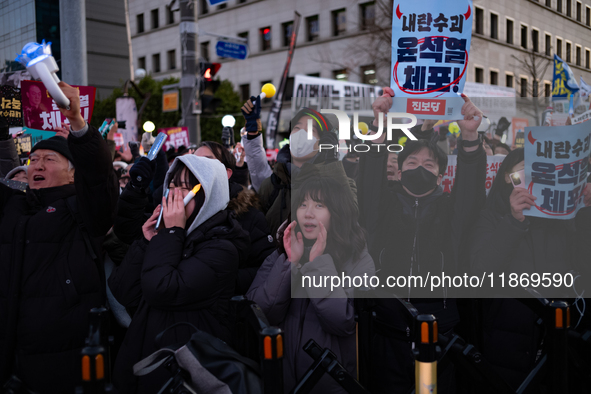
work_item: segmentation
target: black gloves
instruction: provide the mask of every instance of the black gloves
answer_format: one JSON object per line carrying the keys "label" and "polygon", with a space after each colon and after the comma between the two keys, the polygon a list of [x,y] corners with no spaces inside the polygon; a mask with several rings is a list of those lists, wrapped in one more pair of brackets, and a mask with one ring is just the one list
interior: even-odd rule
{"label": "black gloves", "polygon": [[247,132],[258,132],[262,131],[262,125],[260,120],[261,104],[260,105],[261,100],[256,97],[252,96],[244,105],[241,109],[243,115],[246,121],[245,128]]}
{"label": "black gloves", "polygon": [[153,178],[154,172],[156,165],[156,161],[151,161],[145,157],[141,157],[138,162],[134,164],[129,172],[131,185],[136,189],[144,190],[148,188]]}

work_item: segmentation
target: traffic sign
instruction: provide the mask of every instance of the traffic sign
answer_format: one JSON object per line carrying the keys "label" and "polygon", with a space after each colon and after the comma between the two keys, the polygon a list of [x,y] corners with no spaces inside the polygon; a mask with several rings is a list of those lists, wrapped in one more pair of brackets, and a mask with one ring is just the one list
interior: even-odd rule
{"label": "traffic sign", "polygon": [[248,45],[243,43],[239,43],[219,40],[216,45],[216,52],[218,57],[235,58],[233,59],[244,60],[248,57]]}
{"label": "traffic sign", "polygon": [[214,6],[220,5],[227,2],[229,0],[208,0],[209,5],[213,7]]}

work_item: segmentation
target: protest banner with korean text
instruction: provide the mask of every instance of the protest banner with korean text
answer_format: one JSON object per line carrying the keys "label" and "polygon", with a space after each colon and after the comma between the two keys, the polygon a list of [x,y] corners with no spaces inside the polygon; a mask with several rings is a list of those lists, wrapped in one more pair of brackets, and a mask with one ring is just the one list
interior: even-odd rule
{"label": "protest banner with korean text", "polygon": [[463,119],[461,109],[464,102],[460,95],[463,91],[469,58],[473,13],[472,0],[466,0],[419,0],[410,2],[399,0],[394,0],[393,5],[391,78],[390,86],[395,92],[391,112],[411,113],[420,119],[447,119],[452,120]]}
{"label": "protest banner with korean text", "polygon": [[0,116],[5,118],[9,126],[22,126],[23,123],[22,118],[21,97],[21,93],[20,89],[12,86],[0,86]]}
{"label": "protest banner with korean text", "polygon": [[[30,81],[22,81],[21,85],[23,120],[23,126],[34,129],[49,131],[57,131],[56,128],[62,127],[62,123],[69,123],[66,117],[62,115],[57,105],[50,95],[42,82]],[[91,119],[95,100],[96,88],[89,86],[72,86],[79,89],[81,113],[85,121],[89,124]]]}
{"label": "protest banner with korean text", "polygon": [[167,134],[168,136],[165,141],[165,150],[169,150],[171,147],[177,149],[182,146],[188,147],[190,143],[189,140],[188,127],[171,127],[169,128],[164,128],[158,129],[158,133],[163,132]]}
{"label": "protest banner with korean text", "polygon": [[[444,193],[451,193],[454,185],[457,168],[457,155],[448,155],[448,160],[447,169],[442,179],[441,184]],[[505,157],[501,155],[496,155],[492,156],[487,156],[487,171],[485,187],[486,187],[486,195],[490,192],[493,182],[497,175],[500,166]]]}
{"label": "protest banner with korean text", "polygon": [[587,180],[587,174],[589,163],[591,132],[588,125],[582,123],[577,125],[567,126],[545,127],[529,127],[525,129],[525,181],[529,192],[537,198],[533,207],[523,211],[525,216],[529,216],[556,219],[570,219],[574,217],[579,209],[583,207],[583,193]]}

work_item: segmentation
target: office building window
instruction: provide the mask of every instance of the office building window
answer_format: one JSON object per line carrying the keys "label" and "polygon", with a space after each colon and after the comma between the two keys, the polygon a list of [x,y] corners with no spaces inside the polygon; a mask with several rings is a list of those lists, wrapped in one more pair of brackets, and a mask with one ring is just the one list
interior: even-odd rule
{"label": "office building window", "polygon": [[528,82],[526,78],[521,78],[520,89],[520,96],[523,97],[527,97],[527,94]]}
{"label": "office building window", "polygon": [[376,85],[378,82],[376,73],[376,69],[375,65],[370,65],[366,66],[362,66],[361,69],[362,83],[373,85]]}
{"label": "office building window", "polygon": [[478,83],[484,83],[484,71],[482,68],[476,67],[475,70],[475,82]]}
{"label": "office building window", "polygon": [[484,10],[480,8],[476,7],[475,10],[475,32],[478,34],[484,34]]}
{"label": "office building window", "polygon": [[174,24],[175,20],[174,19],[174,13],[172,10],[172,8],[167,5],[166,7],[167,13],[167,24]]}
{"label": "office building window", "polygon": [[155,9],[151,11],[151,28],[153,29],[157,29],[159,26],[159,10],[157,9]]}
{"label": "office building window", "polygon": [[140,68],[146,70],[146,59],[145,57],[141,57],[139,58],[138,59],[138,68]]}
{"label": "office building window", "polygon": [[545,55],[550,56],[551,56],[551,36],[547,34],[545,36]]}
{"label": "office building window", "polygon": [[532,86],[532,97],[538,97],[538,93],[539,85],[538,81],[535,81],[534,79]]}
{"label": "office building window", "polygon": [[576,5],[576,20],[579,22],[583,21],[582,20],[582,4],[579,2],[577,2]]}
{"label": "office building window", "polygon": [[546,0],[546,6],[551,7],[552,5],[552,0]]}
{"label": "office building window", "polygon": [[143,14],[138,14],[136,17],[137,29],[137,33],[143,33],[144,31],[144,14],[142,13]]}
{"label": "office building window", "polygon": [[206,0],[200,0],[199,4],[200,6],[200,15],[204,15],[209,13],[209,8],[208,1]]}
{"label": "office building window", "polygon": [[590,64],[591,59],[591,54],[590,50],[586,49],[585,52],[585,68],[589,69],[591,65]]}
{"label": "office building window", "polygon": [[342,81],[348,81],[348,73],[346,69],[340,69],[338,70],[334,70],[333,73],[333,79],[339,80]]}
{"label": "office building window", "polygon": [[169,70],[173,70],[176,69],[176,52],[175,50],[171,50],[167,52],[168,64],[168,68]]}
{"label": "office building window", "polygon": [[491,31],[490,34],[491,38],[496,39],[498,39],[498,15],[491,13],[490,16],[490,27]]}
{"label": "office building window", "polygon": [[557,11],[560,13],[562,13],[563,9],[562,2],[562,0],[557,0]]}
{"label": "office building window", "polygon": [[514,42],[514,35],[513,37],[514,31],[514,24],[512,20],[507,19],[506,22],[506,42],[509,44],[513,44]]}
{"label": "office building window", "polygon": [[525,49],[527,49],[528,45],[528,30],[527,26],[521,25],[521,47]]}
{"label": "office building window", "polygon": [[556,52],[555,52],[561,59],[562,57],[562,40],[558,38],[557,37],[556,44]]}
{"label": "office building window", "polygon": [[290,45],[291,37],[293,29],[293,21],[289,22],[287,22],[282,24],[282,31],[283,35],[282,40],[282,45],[284,46],[288,46]]}
{"label": "office building window", "polygon": [[539,52],[539,31],[537,30],[532,30],[532,48],[534,52]]}
{"label": "office building window", "polygon": [[506,75],[506,87],[511,88],[513,88],[513,75],[507,74]]}
{"label": "office building window", "polygon": [[209,47],[209,42],[202,42],[200,45],[200,57],[204,59],[205,61],[209,61],[210,60]]}
{"label": "office building window", "polygon": [[339,36],[345,34],[346,30],[346,9],[339,9],[341,10],[336,10],[332,12],[333,28],[333,36]]}
{"label": "office building window", "polygon": [[566,14],[568,17],[572,17],[572,0],[566,0]]}
{"label": "office building window", "polygon": [[587,26],[591,26],[591,8],[586,6],[586,24]]}
{"label": "office building window", "polygon": [[544,96],[547,97],[551,97],[552,90],[551,87],[551,83],[547,82],[545,82],[544,85]]}
{"label": "office building window", "polygon": [[154,73],[158,73],[161,71],[160,64],[160,54],[156,54],[152,55],[152,70]]}
{"label": "office building window", "polygon": [[308,41],[309,42],[318,40],[319,36],[319,24],[318,15],[317,15],[306,18],[307,42]]}
{"label": "office building window", "polygon": [[575,63],[577,66],[581,66],[581,47],[577,46],[576,45],[575,59]]}
{"label": "office building window", "polygon": [[223,3],[219,5],[217,9],[217,10],[221,10],[227,8],[227,3]]}
{"label": "office building window", "polygon": [[239,33],[238,36],[239,37],[246,39],[246,41],[244,43],[248,45],[248,43],[249,33],[247,32],[241,32],[243,33]]}
{"label": "office building window", "polygon": [[493,85],[498,85],[498,72],[496,71],[490,71],[490,84]]}
{"label": "office building window", "polygon": [[238,4],[246,3],[247,0],[238,0]]}
{"label": "office building window", "polygon": [[250,84],[244,84],[239,86],[240,93],[241,99],[242,102],[246,102],[250,97]]}
{"label": "office building window", "polygon": [[566,62],[570,63],[572,61],[571,56],[572,48],[572,44],[568,42],[566,44]]}
{"label": "office building window", "polygon": [[270,27],[265,27],[260,29],[259,31],[260,35],[260,45],[261,51],[264,51],[271,50],[272,46],[271,45],[271,27],[269,26]]}
{"label": "office building window", "polygon": [[365,30],[375,24],[375,2],[368,2],[370,3],[360,4],[360,15],[361,19],[360,24],[362,30]]}

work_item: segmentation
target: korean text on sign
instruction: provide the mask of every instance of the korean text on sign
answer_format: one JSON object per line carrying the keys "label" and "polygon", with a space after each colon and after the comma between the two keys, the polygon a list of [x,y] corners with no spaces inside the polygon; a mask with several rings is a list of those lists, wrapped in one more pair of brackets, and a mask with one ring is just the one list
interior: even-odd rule
{"label": "korean text on sign", "polygon": [[392,44],[391,87],[395,92],[395,102],[392,110],[404,110],[406,100],[444,97],[442,109],[438,105],[426,112],[423,103],[418,106],[416,100],[406,105],[410,112],[418,115],[422,118],[445,115],[449,119],[460,119],[460,113],[463,102],[459,97],[464,85],[469,56],[472,20],[472,2],[468,0],[451,0],[443,2],[436,0],[419,0],[412,2],[398,0],[394,2],[394,11],[392,33]]}
{"label": "korean text on sign", "polygon": [[574,217],[579,209],[583,207],[583,193],[588,175],[591,134],[588,127],[583,123],[571,126],[541,127],[526,128],[525,135],[525,174],[528,191],[537,198],[535,206],[528,210],[524,210],[524,215],[529,216],[558,219],[570,219]]}

